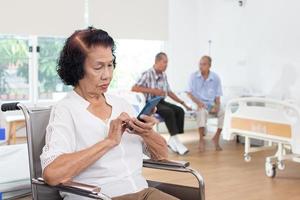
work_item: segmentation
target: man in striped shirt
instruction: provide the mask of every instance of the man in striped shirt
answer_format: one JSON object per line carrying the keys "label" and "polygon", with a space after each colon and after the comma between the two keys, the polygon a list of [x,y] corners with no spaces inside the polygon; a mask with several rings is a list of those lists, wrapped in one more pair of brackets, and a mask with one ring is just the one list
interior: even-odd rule
{"label": "man in striped shirt", "polygon": [[171,150],[181,155],[187,154],[188,150],[178,139],[177,134],[180,134],[184,132],[184,110],[178,106],[165,101],[165,98],[168,96],[185,107],[188,111],[192,109],[186,105],[184,101],[177,97],[177,95],[171,91],[167,78],[167,76],[165,72],[167,68],[168,58],[166,54],[161,52],[156,55],[155,59],[155,63],[153,67],[146,71],[142,73],[142,75],[135,85],[133,86],[132,91],[144,93],[147,101],[157,96],[162,96],[163,98],[157,106],[157,113],[162,117],[165,122],[169,132],[171,136],[168,142],[168,146],[172,149]]}

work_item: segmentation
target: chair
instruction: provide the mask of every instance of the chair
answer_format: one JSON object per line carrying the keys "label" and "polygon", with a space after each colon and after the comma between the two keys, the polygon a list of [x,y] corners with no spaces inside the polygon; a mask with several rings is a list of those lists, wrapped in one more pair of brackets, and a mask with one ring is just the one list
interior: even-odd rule
{"label": "chair", "polygon": [[[46,184],[41,177],[42,175],[42,171],[40,161],[40,155],[45,142],[45,138],[46,128],[48,124],[51,108],[36,108],[30,109],[20,103],[8,103],[1,106],[2,111],[5,111],[21,109],[25,116],[28,147],[29,160],[30,174],[32,186],[32,195],[34,200],[61,200],[61,198],[58,191],[63,191],[95,199],[101,199],[105,200],[110,198],[104,194],[101,193],[99,187],[76,182],[69,182],[65,184],[61,184],[53,187]],[[204,187],[204,181],[201,175],[196,171],[188,167],[188,163],[172,162],[165,162],[149,160],[144,160],[143,166],[149,168],[164,170],[175,171],[184,173],[188,173],[196,177],[199,187],[190,187],[173,184],[157,182],[158,181],[148,181],[150,187],[155,187],[180,199],[197,200],[205,200]]]}
{"label": "chair", "polygon": [[8,145],[12,144],[16,144],[16,138],[17,138],[16,134],[18,130],[25,127],[25,121],[23,117],[24,116],[8,116],[7,115],[6,120],[9,125],[9,135],[7,143]]}

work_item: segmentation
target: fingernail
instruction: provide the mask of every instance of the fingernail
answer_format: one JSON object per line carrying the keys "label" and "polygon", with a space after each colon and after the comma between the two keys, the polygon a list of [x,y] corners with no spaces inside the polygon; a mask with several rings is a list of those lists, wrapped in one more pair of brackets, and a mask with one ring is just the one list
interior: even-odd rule
{"label": "fingernail", "polygon": [[142,113],[141,118],[144,118],[146,116],[143,114]]}

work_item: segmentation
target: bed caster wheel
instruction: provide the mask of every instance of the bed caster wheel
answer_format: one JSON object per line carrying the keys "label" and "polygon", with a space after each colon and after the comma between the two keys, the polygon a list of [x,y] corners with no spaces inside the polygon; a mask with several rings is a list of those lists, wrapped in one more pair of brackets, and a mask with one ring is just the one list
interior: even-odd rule
{"label": "bed caster wheel", "polygon": [[278,161],[277,166],[278,169],[280,170],[284,170],[285,169],[285,165],[282,161]]}
{"label": "bed caster wheel", "polygon": [[244,156],[244,160],[247,162],[250,162],[251,160],[251,156],[249,154],[245,154]]}
{"label": "bed caster wheel", "polygon": [[276,175],[276,166],[275,164],[267,163],[265,165],[265,170],[266,176],[271,177],[269,178],[274,178]]}

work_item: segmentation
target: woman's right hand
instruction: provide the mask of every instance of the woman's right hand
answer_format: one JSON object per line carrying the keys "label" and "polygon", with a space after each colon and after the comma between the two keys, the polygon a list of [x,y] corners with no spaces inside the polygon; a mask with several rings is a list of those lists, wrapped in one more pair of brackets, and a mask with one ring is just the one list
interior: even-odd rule
{"label": "woman's right hand", "polygon": [[125,125],[130,121],[130,117],[126,112],[125,114],[124,112],[120,114],[119,117],[113,120],[112,119],[110,123],[109,132],[107,138],[112,144],[113,146],[117,146],[120,142],[123,134],[127,126]]}

